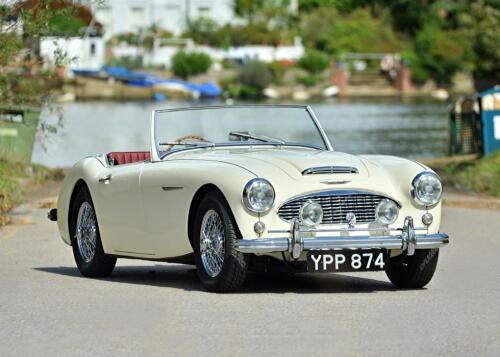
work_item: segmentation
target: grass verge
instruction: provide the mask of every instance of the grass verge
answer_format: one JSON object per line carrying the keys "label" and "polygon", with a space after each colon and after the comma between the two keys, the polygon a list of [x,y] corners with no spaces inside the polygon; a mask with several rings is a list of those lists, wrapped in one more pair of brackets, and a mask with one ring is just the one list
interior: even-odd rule
{"label": "grass verge", "polygon": [[478,160],[450,163],[436,170],[441,177],[445,185],[451,186],[460,190],[468,190],[480,193],[484,193],[496,197],[500,197],[500,152],[496,153]]}
{"label": "grass verge", "polygon": [[24,200],[26,191],[32,187],[48,181],[62,180],[64,176],[64,172],[59,169],[50,169],[40,165],[34,165],[27,167],[22,164],[9,162],[4,160],[0,160],[0,227],[6,224],[9,220],[6,213]]}

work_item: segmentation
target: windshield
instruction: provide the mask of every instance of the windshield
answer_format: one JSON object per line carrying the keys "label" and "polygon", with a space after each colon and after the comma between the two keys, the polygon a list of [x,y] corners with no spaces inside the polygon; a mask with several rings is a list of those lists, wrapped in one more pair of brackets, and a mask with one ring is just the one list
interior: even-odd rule
{"label": "windshield", "polygon": [[214,107],[161,110],[155,112],[155,144],[160,158],[174,151],[196,147],[238,145],[275,145],[304,146],[322,150],[328,150],[327,142],[315,121],[305,106],[233,106],[229,107]]}

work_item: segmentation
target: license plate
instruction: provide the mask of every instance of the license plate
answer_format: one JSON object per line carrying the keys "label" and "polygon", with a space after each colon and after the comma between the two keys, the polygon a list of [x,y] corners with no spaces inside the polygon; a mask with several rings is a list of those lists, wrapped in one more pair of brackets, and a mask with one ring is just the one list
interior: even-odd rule
{"label": "license plate", "polygon": [[385,270],[388,260],[387,250],[379,249],[371,249],[369,250],[323,250],[309,251],[307,255],[307,266],[308,272],[342,272],[365,271],[374,271]]}

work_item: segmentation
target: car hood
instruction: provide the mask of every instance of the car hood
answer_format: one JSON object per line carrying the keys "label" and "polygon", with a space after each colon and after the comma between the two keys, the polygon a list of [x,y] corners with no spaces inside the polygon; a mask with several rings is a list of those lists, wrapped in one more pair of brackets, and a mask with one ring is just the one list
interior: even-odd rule
{"label": "car hood", "polygon": [[186,152],[175,157],[179,159],[196,159],[217,161],[237,165],[253,173],[258,176],[265,177],[277,171],[290,177],[295,180],[300,180],[305,176],[319,176],[323,177],[353,175],[349,173],[312,175],[302,175],[303,171],[307,169],[329,166],[353,168],[357,170],[356,176],[365,178],[370,176],[370,169],[367,160],[356,156],[340,152],[276,148],[272,149],[244,148],[235,148],[233,149],[223,149]]}
{"label": "car hood", "polygon": [[[274,185],[279,187],[278,199],[285,200],[301,193],[333,189],[356,190],[363,190],[381,194],[395,199],[400,203],[409,202],[409,192],[412,179],[420,172],[429,168],[409,160],[392,156],[378,156],[372,155],[358,156],[335,151],[321,151],[298,148],[225,148],[194,150],[189,150],[172,155],[172,159],[213,161],[235,165],[251,173],[256,176],[266,178]],[[344,173],[304,175],[303,171],[310,168],[326,166],[354,167],[358,173]],[[235,181],[239,178],[228,178]]]}

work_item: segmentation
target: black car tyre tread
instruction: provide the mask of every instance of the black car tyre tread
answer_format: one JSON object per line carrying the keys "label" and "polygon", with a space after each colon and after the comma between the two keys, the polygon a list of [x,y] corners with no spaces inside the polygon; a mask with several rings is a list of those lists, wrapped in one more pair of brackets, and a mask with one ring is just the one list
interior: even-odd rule
{"label": "black car tyre tread", "polygon": [[396,286],[402,288],[421,288],[428,284],[434,275],[437,265],[439,253],[439,249],[424,249],[422,250],[416,250],[414,256],[408,256],[403,259],[396,257],[390,259],[386,273],[391,282]]}
{"label": "black car tyre tread", "polygon": [[82,259],[76,239],[76,227],[79,207],[85,202],[88,202],[94,210],[95,215],[95,210],[92,199],[87,187],[82,187],[76,194],[71,206],[70,217],[70,231],[73,254],[77,266],[82,275],[88,277],[107,277],[113,272],[117,258],[105,254],[102,244],[99,229],[98,222],[96,216],[96,224],[97,228],[96,237],[96,251],[94,256],[91,261],[87,263]]}
{"label": "black car tyre tread", "polygon": [[[193,240],[195,260],[197,269],[197,274],[200,280],[207,290],[220,293],[233,292],[239,289],[243,284],[247,275],[248,265],[248,257],[235,249],[235,242],[239,237],[235,222],[230,209],[225,199],[221,193],[217,191],[211,191],[202,200],[198,208],[194,224],[194,232],[195,236]],[[206,212],[211,209],[215,210],[220,216],[223,222],[225,234],[225,254],[222,269],[218,275],[214,277],[209,276],[206,272],[201,258],[200,249],[200,239],[201,223]]]}

